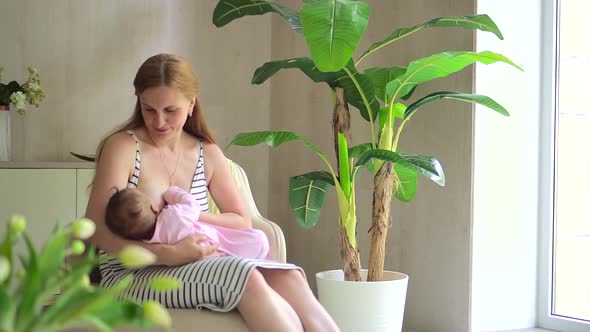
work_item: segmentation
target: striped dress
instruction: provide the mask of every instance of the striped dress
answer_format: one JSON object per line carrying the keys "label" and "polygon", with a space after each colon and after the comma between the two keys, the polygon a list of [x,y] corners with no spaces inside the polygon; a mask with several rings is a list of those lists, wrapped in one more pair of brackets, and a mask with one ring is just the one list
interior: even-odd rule
{"label": "striped dress", "polygon": [[[140,302],[154,300],[169,308],[207,308],[215,311],[226,312],[235,308],[239,302],[250,273],[257,267],[271,269],[297,269],[304,273],[300,268],[294,265],[265,260],[249,259],[233,256],[214,257],[175,267],[161,266],[151,266],[140,269],[128,269],[123,266],[118,259],[101,252],[100,272],[101,276],[101,286],[110,287],[131,273],[134,277],[133,282],[122,295]],[[190,192],[200,204],[203,211],[208,211],[208,196],[204,169],[203,152],[203,144],[201,140],[199,157]],[[181,282],[181,286],[176,290],[163,292],[155,292],[146,286],[152,278],[158,276],[169,276],[177,278]],[[128,188],[136,188],[139,180],[141,161],[139,142],[134,132],[128,132],[136,141],[136,151],[135,168],[132,176],[128,181]]]}

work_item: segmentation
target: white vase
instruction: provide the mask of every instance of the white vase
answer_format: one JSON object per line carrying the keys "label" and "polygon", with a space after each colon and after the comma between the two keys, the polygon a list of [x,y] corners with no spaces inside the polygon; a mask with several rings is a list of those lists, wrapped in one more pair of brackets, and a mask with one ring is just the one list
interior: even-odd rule
{"label": "white vase", "polygon": [[4,105],[0,105],[0,161],[11,161],[11,141],[10,110],[9,106]]}
{"label": "white vase", "polygon": [[[344,281],[344,274],[342,270],[333,270],[316,273],[319,301],[327,310],[340,328],[342,332],[401,332],[404,312],[408,280],[408,276],[401,273],[389,271],[384,271],[384,281],[374,282],[361,281],[361,282]],[[361,271],[362,279],[366,281],[367,269]]]}

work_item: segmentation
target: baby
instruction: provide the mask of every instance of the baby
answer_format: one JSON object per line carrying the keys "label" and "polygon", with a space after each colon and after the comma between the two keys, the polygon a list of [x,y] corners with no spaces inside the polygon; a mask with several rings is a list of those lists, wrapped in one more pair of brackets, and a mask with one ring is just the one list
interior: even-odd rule
{"label": "baby", "polygon": [[140,240],[150,243],[156,243],[173,244],[194,233],[199,233],[206,236],[208,240],[198,243],[203,246],[219,243],[218,251],[226,255],[239,256],[249,258],[263,259],[267,256],[269,249],[269,243],[264,232],[256,229],[231,229],[198,221],[200,210],[200,206],[191,194],[178,187],[172,186],[162,196],[167,205],[160,211],[155,208],[149,196],[139,190],[129,188],[117,191],[109,200],[106,211],[106,224],[112,232],[130,240]]}

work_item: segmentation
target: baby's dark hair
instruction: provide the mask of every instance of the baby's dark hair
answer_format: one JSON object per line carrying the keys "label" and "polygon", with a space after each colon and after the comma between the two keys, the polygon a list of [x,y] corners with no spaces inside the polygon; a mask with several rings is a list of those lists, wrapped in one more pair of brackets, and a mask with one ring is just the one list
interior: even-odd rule
{"label": "baby's dark hair", "polygon": [[106,224],[110,231],[127,239],[134,240],[148,240],[152,238],[155,231],[155,218],[151,218],[152,214],[147,212],[152,212],[143,210],[152,208],[144,205],[140,199],[140,193],[135,189],[127,188],[122,190],[118,190],[110,199],[107,205],[105,217]]}

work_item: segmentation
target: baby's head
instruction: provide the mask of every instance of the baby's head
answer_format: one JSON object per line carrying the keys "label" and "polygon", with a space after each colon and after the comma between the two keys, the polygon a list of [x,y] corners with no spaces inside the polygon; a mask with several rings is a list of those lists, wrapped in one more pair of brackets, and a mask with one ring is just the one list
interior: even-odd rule
{"label": "baby's head", "polygon": [[152,238],[155,230],[157,214],[157,210],[153,206],[152,202],[149,196],[139,190],[130,188],[127,188],[122,190],[118,190],[110,199],[107,206],[105,218],[106,224],[111,231],[127,239],[136,240],[148,240]]}

